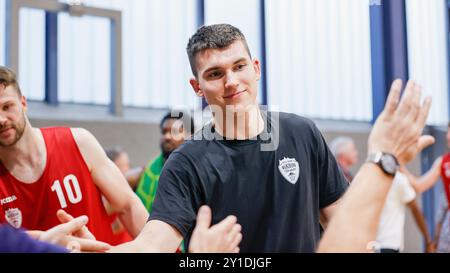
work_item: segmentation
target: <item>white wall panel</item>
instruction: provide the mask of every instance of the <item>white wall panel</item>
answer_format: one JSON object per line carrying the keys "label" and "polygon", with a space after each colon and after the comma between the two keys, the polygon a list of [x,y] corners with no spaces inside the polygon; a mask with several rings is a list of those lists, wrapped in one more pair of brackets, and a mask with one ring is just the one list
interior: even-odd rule
{"label": "white wall panel", "polygon": [[267,41],[268,93],[270,105],[278,105],[280,110],[316,118],[369,121],[372,117],[372,88],[371,69],[369,1],[363,0],[266,0]]}
{"label": "white wall panel", "polygon": [[428,120],[428,123],[432,125],[447,125],[449,114],[448,96],[449,90],[449,68],[448,64],[449,58],[448,45],[449,41],[447,29],[446,14],[448,11],[445,0],[430,0],[426,1],[418,0],[406,0],[408,51],[409,72],[410,78],[415,80],[422,85],[424,94],[432,96],[433,102]]}

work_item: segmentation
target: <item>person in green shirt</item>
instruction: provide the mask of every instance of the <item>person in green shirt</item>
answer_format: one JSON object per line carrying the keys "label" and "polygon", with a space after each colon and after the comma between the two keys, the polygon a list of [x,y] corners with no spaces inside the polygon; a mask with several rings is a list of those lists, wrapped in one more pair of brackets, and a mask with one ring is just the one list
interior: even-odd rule
{"label": "person in green shirt", "polygon": [[[158,184],[159,177],[162,171],[165,162],[173,151],[177,149],[187,139],[194,133],[195,127],[192,117],[187,112],[179,112],[177,117],[171,114],[174,112],[168,112],[162,119],[160,123],[161,136],[160,141],[160,145],[161,153],[155,158],[151,160],[145,168],[141,176],[136,189],[136,193],[143,203],[148,212],[151,213],[154,200]],[[182,242],[180,251],[185,252]]]}

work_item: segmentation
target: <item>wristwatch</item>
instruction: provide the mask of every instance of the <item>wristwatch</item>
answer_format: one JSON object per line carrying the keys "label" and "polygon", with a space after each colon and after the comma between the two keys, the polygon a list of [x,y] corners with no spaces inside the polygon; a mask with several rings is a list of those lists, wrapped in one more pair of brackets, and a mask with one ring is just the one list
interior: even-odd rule
{"label": "wristwatch", "polygon": [[368,155],[366,162],[370,162],[375,164],[379,166],[383,171],[386,174],[394,177],[399,167],[399,165],[398,161],[395,156],[389,153],[380,152],[376,152]]}

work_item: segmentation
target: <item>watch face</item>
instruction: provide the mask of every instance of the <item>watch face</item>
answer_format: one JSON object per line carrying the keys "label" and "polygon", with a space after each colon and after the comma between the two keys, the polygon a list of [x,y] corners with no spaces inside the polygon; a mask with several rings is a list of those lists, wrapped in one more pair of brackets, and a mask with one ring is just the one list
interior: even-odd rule
{"label": "watch face", "polygon": [[381,159],[381,163],[382,165],[384,170],[389,173],[394,175],[396,173],[397,169],[398,168],[397,163],[394,157],[388,154],[384,154]]}

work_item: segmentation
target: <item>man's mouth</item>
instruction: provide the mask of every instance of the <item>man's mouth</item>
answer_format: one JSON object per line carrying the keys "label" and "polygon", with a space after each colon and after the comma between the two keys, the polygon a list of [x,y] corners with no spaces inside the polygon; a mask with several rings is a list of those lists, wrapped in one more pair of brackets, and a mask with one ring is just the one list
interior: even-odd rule
{"label": "man's mouth", "polygon": [[9,130],[14,129],[11,127],[3,129],[0,130],[0,135],[2,135],[9,132]]}
{"label": "man's mouth", "polygon": [[239,91],[234,93],[227,96],[224,96],[224,99],[231,99],[235,98],[239,96],[245,92],[247,91],[245,90],[241,91]]}

